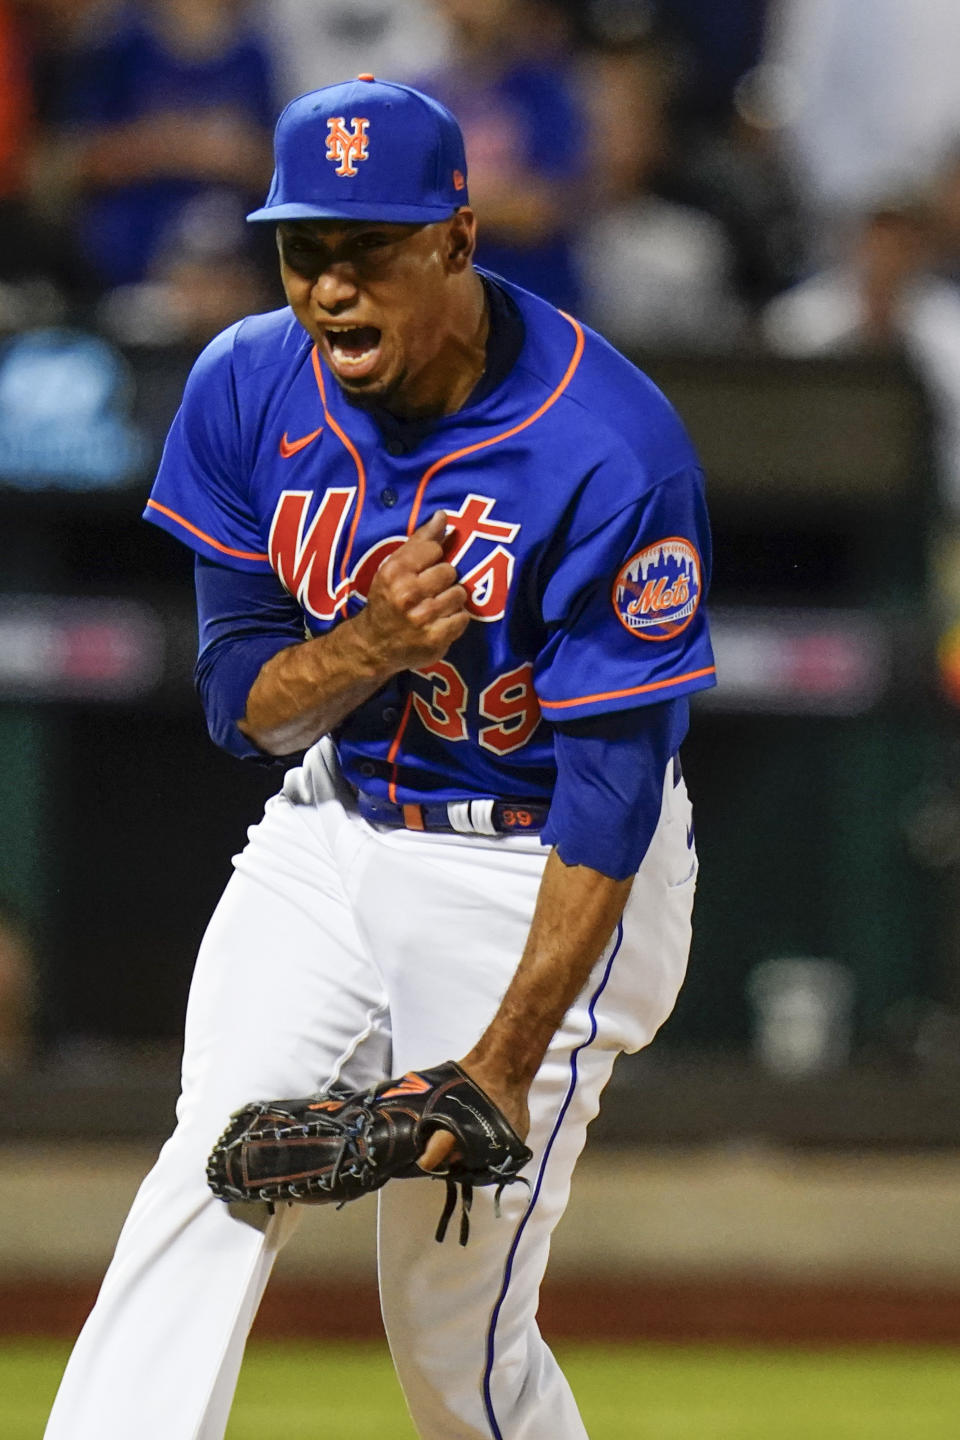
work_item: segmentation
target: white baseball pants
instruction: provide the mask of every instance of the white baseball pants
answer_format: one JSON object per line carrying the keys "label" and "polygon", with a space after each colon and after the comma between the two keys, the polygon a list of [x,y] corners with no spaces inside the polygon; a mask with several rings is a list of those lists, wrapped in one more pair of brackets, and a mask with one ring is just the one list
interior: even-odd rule
{"label": "white baseball pants", "polygon": [[[373,827],[358,816],[322,744],[293,772],[254,828],[201,945],[189,1001],[177,1126],[133,1204],[96,1304],[71,1356],[46,1432],[49,1440],[222,1440],[246,1339],[275,1256],[301,1213],[289,1205],[269,1219],[264,1206],[226,1206],[207,1189],[204,1163],[230,1112],[252,1099],[307,1095],[335,1079],[358,1087],[467,1053],[490,1020],[520,958],[546,855],[535,837],[448,836]],[[622,922],[552,1043],[531,1093],[530,1185],[508,1187],[496,1220],[489,1190],[476,1191],[468,1247],[433,1241],[443,1190],[430,1182],[392,1182],[380,1192],[379,1271],[384,1322],[394,1360],[416,1428],[423,1440],[585,1440],[586,1432],[565,1379],[539,1333],[535,1316],[553,1228],[565,1208],[574,1167],[617,1053],[647,1045],[674,1005],[686,966],[696,866],[686,791],[667,768],[660,825],[637,877]]]}

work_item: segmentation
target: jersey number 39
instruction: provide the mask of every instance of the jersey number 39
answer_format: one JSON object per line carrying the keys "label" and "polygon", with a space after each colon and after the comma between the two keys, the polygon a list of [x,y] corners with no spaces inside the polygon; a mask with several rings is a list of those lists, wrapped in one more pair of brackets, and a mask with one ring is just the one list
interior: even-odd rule
{"label": "jersey number 39", "polygon": [[[532,667],[527,663],[502,674],[492,681],[479,696],[479,713],[489,723],[480,726],[478,736],[480,745],[496,754],[504,755],[519,749],[529,741],[541,720],[541,712],[532,684]],[[420,721],[428,731],[447,741],[461,741],[469,738],[465,716],[469,701],[468,687],[456,667],[447,661],[443,660],[413,673],[431,682],[432,689],[429,699],[414,692],[413,703]]]}

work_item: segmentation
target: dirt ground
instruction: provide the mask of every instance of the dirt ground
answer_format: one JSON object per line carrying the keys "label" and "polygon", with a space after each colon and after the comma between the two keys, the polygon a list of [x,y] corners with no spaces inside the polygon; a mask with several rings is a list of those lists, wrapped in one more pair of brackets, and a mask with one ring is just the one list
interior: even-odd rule
{"label": "dirt ground", "polygon": [[[545,1330],[558,1335],[671,1338],[895,1339],[960,1342],[960,1229],[957,1225],[960,1155],[939,1153],[858,1156],[763,1149],[698,1148],[666,1151],[596,1151],[581,1162],[569,1210],[557,1232],[541,1315]],[[5,1333],[71,1334],[88,1309],[130,1201],[153,1156],[141,1146],[119,1146],[97,1156],[88,1145],[54,1153],[43,1147],[6,1146],[0,1152],[0,1311]],[[376,1334],[373,1201],[361,1201],[341,1211],[310,1210],[281,1258],[256,1327],[261,1334]]]}

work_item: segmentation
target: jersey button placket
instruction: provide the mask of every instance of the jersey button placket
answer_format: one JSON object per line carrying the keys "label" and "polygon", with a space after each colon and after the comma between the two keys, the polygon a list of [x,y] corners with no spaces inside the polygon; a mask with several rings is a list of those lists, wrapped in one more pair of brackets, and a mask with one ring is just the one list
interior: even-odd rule
{"label": "jersey button placket", "polygon": [[398,498],[398,492],[392,487],[388,486],[380,491],[380,501],[383,506],[387,508],[392,508],[397,504]]}

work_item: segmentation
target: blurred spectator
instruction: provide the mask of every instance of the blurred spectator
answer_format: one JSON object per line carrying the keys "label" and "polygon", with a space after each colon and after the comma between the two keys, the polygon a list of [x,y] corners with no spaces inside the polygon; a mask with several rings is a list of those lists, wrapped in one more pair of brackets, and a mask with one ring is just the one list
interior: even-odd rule
{"label": "blurred spectator", "polygon": [[17,291],[16,284],[29,269],[28,258],[30,252],[29,231],[23,197],[23,182],[32,112],[26,51],[17,17],[9,4],[0,1],[0,329],[12,328],[9,316],[17,311]]}
{"label": "blurred spectator", "polygon": [[937,267],[940,273],[960,285],[960,137],[956,137],[940,166],[932,186],[935,229],[935,240],[937,248]]}
{"label": "blurred spectator", "polygon": [[677,0],[620,0],[619,5],[608,0],[596,0],[587,8],[609,19],[619,11],[634,16],[634,24],[647,20],[670,45],[677,70],[677,81],[673,98],[674,117],[682,133],[710,128],[723,130],[732,111],[736,90],[743,76],[756,66],[762,53],[769,0]]}
{"label": "blurred spectator", "polygon": [[777,68],[785,132],[805,198],[819,229],[871,203],[877,196],[930,176],[947,144],[960,132],[960,87],[956,80],[960,51],[960,5],[951,0],[779,0],[772,14],[766,58]]}
{"label": "blurred spectator", "polygon": [[60,138],[61,173],[71,171],[81,193],[77,224],[83,248],[105,286],[144,279],[155,257],[166,249],[186,206],[205,190],[223,190],[237,195],[245,206],[259,203],[271,172],[270,138],[276,107],[266,41],[244,22],[241,0],[144,0],[121,9],[111,30],[96,44],[75,54],[60,111],[64,126]]}
{"label": "blurred spectator", "polygon": [[587,299],[585,315],[613,343],[623,349],[651,348],[713,351],[734,345],[745,328],[745,311],[732,286],[733,255],[720,224],[709,215],[639,191],[618,205],[611,206],[585,227],[580,250]]}
{"label": "blurred spectator", "polygon": [[772,115],[760,66],[771,0],[727,0],[720,6],[713,0],[660,0],[659,9],[664,34],[673,43],[678,75],[671,109],[678,142],[657,185],[664,197],[708,211],[722,224],[735,255],[734,279],[741,296],[752,306],[760,305],[800,276],[802,256],[795,189],[779,148],[779,116]]}
{"label": "blurred spectator", "polygon": [[0,3],[0,202],[20,193],[26,156],[26,148],[32,108],[26,52],[16,14],[8,3]]}
{"label": "blurred spectator", "polygon": [[448,54],[448,35],[430,0],[351,0],[347,5],[340,0],[260,0],[261,22],[272,38],[281,94],[284,101],[310,90],[345,80],[359,73],[370,72],[383,79],[404,81],[445,64]]}
{"label": "blurred spectator", "polygon": [[[758,79],[768,0],[645,0],[595,0],[579,8],[580,30],[597,54],[587,78],[591,103],[600,106],[606,122],[597,129],[590,171],[606,165],[605,151],[634,143],[638,132],[645,136],[636,175],[645,193],[683,208],[662,211],[654,227],[669,249],[672,230],[687,229],[691,250],[684,263],[705,268],[707,287],[733,285],[742,302],[756,308],[795,280],[801,271],[802,256],[796,197],[776,142],[776,125]],[[634,96],[644,96],[642,115],[636,117],[636,97],[624,112],[619,105],[621,88],[612,72],[618,61],[635,71]],[[689,214],[713,216],[718,225],[687,226]],[[723,345],[731,332],[727,321],[716,341]]]}
{"label": "blurred spectator", "polygon": [[13,331],[29,324],[53,323],[63,317],[64,303],[54,281],[59,279],[70,285],[80,284],[79,272],[70,264],[69,247],[60,244],[54,228],[33,213],[28,185],[37,106],[31,60],[31,30],[28,16],[21,8],[0,0],[0,331]]}
{"label": "blurred spectator", "polygon": [[274,307],[283,301],[278,279],[275,293],[269,288],[252,252],[251,227],[247,226],[242,208],[233,196],[209,191],[188,202],[167,247],[155,257],[147,281],[117,287],[107,294],[98,310],[98,325],[113,339],[126,346],[181,346],[197,350],[242,316]]}
{"label": "blurred spectator", "polygon": [[763,331],[770,344],[781,353],[803,356],[830,353],[875,351],[898,347],[917,301],[929,293],[932,255],[929,212],[919,200],[892,198],[870,209],[853,231],[848,261],[815,275],[771,303],[763,317]]}
{"label": "blurred spectator", "polygon": [[724,124],[731,107],[732,97],[740,78],[757,64],[762,52],[768,0],[641,0],[557,0],[568,14],[580,42],[590,47],[603,46],[612,49],[632,49],[657,36],[669,46],[677,74],[673,104],[684,129],[688,123]]}
{"label": "blurred spectator", "polygon": [[571,237],[579,220],[587,125],[586,116],[578,98],[565,28],[558,8],[541,0],[433,0],[438,15],[451,28],[454,58],[447,66],[417,81],[455,112],[465,136],[471,202],[481,222],[477,263],[571,311],[580,309],[580,289]]}
{"label": "blurred spectator", "polygon": [[585,317],[621,348],[716,349],[735,342],[744,324],[744,311],[732,285],[734,255],[722,226],[713,217],[692,207],[676,204],[653,193],[652,185],[668,151],[667,103],[671,81],[659,47],[644,45],[622,49],[604,49],[594,53],[583,68],[594,140],[590,168],[595,201],[581,234],[578,251],[585,284]]}
{"label": "blurred spectator", "polygon": [[739,293],[752,308],[763,304],[803,273],[805,249],[798,195],[779,146],[778,119],[770,111],[761,70],[743,76],[735,92],[733,109],[722,128],[707,127],[688,134],[666,170],[658,179],[658,188],[665,197],[702,208],[712,214],[722,225],[735,254],[735,281]]}
{"label": "blurred spectator", "polygon": [[928,392],[935,416],[943,498],[960,512],[960,289],[935,273],[932,217],[927,201],[910,198],[892,200],[872,206],[853,232],[846,260],[820,272],[770,303],[761,320],[765,340],[777,353],[799,357],[822,355],[903,352],[914,365]]}
{"label": "blurred spectator", "polygon": [[65,118],[64,101],[71,84],[74,65],[83,53],[112,34],[126,0],[13,0],[29,45],[31,78],[36,116],[41,125],[59,125]]}
{"label": "blurred spectator", "polygon": [[16,909],[0,897],[0,1075],[11,1072],[29,1062],[33,1052],[34,968],[31,945],[25,924]]}
{"label": "blurred spectator", "polygon": [[590,207],[602,206],[611,201],[617,204],[636,189],[647,189],[661,168],[666,164],[672,141],[668,111],[673,91],[675,75],[670,57],[655,38],[634,43],[593,44],[579,57],[579,86],[589,121],[588,196]]}

